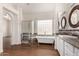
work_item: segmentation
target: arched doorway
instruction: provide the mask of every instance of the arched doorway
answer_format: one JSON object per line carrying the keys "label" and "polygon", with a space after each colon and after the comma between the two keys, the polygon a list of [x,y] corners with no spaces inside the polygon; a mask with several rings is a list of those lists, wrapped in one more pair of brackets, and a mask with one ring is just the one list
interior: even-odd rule
{"label": "arched doorway", "polygon": [[13,15],[8,9],[4,8],[3,9],[3,24],[4,22],[3,29],[3,50],[10,48],[11,46],[12,33],[12,25]]}

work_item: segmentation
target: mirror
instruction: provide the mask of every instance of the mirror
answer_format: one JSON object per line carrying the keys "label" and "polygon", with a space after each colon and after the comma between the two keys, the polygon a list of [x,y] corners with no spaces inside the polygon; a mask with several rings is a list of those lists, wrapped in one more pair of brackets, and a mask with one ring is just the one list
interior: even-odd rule
{"label": "mirror", "polygon": [[69,17],[69,25],[74,28],[79,27],[79,22],[78,18],[79,14],[79,5],[75,6],[71,11]]}
{"label": "mirror", "polygon": [[63,30],[66,26],[66,17],[62,17],[61,22],[61,26]]}

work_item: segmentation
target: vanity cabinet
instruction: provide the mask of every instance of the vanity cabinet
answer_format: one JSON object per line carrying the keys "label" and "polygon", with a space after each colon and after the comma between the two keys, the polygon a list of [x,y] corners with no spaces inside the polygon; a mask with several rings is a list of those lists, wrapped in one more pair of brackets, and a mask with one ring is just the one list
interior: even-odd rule
{"label": "vanity cabinet", "polygon": [[[79,48],[78,48],[67,42],[62,39],[62,37],[58,36],[55,40],[55,49],[57,49],[61,57],[62,56],[79,56]],[[65,38],[64,37],[64,39],[65,39]]]}
{"label": "vanity cabinet", "polygon": [[63,42],[63,41],[60,37],[59,42],[59,47],[60,55],[63,56],[63,47],[64,49]]}

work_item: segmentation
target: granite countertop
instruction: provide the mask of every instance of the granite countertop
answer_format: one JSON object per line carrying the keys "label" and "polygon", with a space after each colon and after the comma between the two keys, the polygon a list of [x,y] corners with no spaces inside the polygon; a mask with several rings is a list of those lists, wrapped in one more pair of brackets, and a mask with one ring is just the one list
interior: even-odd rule
{"label": "granite countertop", "polygon": [[63,37],[62,39],[72,45],[77,48],[79,48],[79,38],[75,37],[77,38],[69,37]]}
{"label": "granite countertop", "polygon": [[62,39],[75,47],[77,47],[79,50],[79,30],[61,30],[57,33],[58,37],[60,34],[61,39]]}

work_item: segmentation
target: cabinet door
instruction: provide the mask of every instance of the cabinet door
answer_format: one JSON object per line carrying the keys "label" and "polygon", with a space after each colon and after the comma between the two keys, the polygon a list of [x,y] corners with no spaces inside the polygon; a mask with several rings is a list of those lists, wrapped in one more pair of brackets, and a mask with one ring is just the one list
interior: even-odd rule
{"label": "cabinet door", "polygon": [[57,36],[57,49],[59,52],[60,43],[59,42],[59,38]]}
{"label": "cabinet door", "polygon": [[64,48],[64,44],[62,39],[60,37],[59,42],[59,46],[60,44],[59,49],[60,55],[65,55],[63,54],[64,52],[63,53]]}
{"label": "cabinet door", "polygon": [[55,47],[53,48],[57,49],[57,38],[56,36],[55,43]]}
{"label": "cabinet door", "polygon": [[57,50],[59,51],[60,55],[64,55],[63,52],[64,48],[64,44],[63,40],[59,37],[57,39]]}

